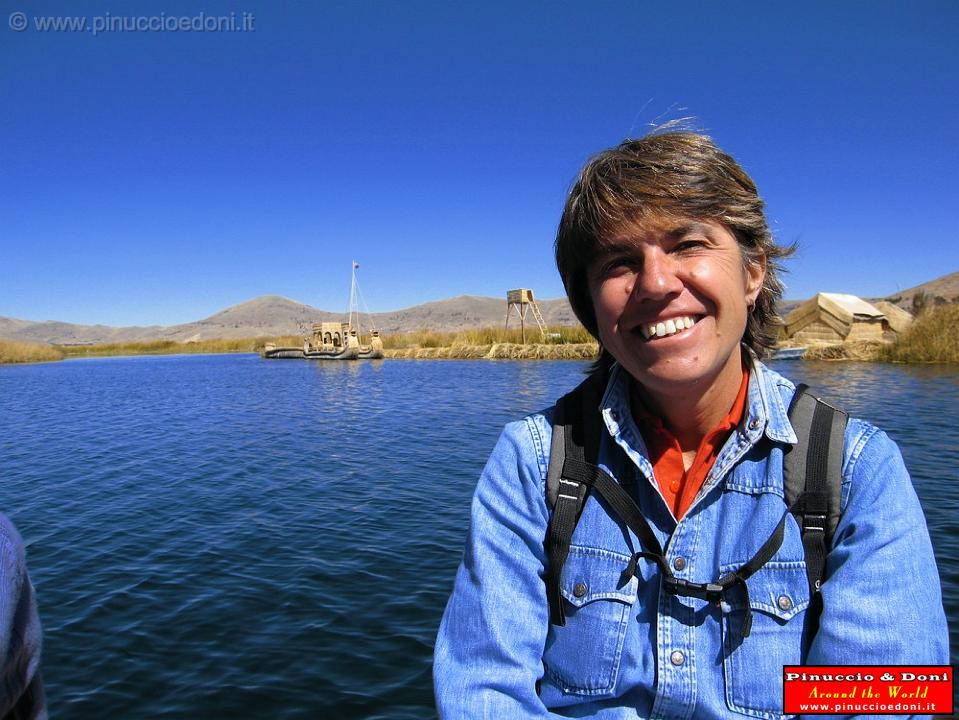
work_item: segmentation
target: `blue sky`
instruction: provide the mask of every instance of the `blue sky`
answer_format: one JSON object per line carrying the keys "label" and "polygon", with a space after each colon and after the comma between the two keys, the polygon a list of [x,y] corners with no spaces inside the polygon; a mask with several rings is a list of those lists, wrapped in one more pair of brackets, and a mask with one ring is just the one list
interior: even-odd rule
{"label": "blue sky", "polygon": [[[822,289],[880,296],[959,269],[959,53],[959,3],[949,0],[776,3],[501,2],[109,2],[0,0],[0,316],[115,325],[170,324],[194,320],[258,295],[279,294],[329,310],[346,309],[351,259],[361,262],[360,283],[371,311],[390,310],[461,294],[504,296],[508,287],[532,287],[541,298],[558,297],[563,291],[552,261],[552,242],[563,201],[575,173],[589,155],[670,118],[690,115],[748,170],[761,188],[777,238],[802,246],[789,266],[786,297],[800,299]],[[35,18],[84,15],[91,25],[114,18],[199,16],[252,14],[252,32],[40,32]],[[14,12],[24,12],[28,27],[15,32]]]}

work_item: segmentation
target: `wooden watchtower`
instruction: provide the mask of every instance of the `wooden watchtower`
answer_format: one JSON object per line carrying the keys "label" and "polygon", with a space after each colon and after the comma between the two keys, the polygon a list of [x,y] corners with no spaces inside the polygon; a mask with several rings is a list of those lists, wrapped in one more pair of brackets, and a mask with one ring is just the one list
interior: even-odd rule
{"label": "wooden watchtower", "polygon": [[522,342],[526,343],[525,326],[526,313],[530,310],[540,330],[544,343],[547,338],[546,326],[541,313],[536,303],[531,289],[522,288],[507,291],[507,300],[506,327],[508,331],[510,316],[514,306],[520,319],[522,331]]}

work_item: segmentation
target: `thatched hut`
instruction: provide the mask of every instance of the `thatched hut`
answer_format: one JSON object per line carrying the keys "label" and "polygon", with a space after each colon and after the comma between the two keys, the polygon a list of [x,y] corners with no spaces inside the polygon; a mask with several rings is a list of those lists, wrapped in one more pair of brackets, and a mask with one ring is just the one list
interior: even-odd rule
{"label": "thatched hut", "polygon": [[874,306],[854,295],[834,293],[820,293],[793,310],[785,319],[786,336],[792,341],[811,344],[836,343],[855,341],[882,341],[892,328],[886,315]]}
{"label": "thatched hut", "polygon": [[884,300],[873,303],[874,307],[881,311],[886,317],[892,330],[897,334],[902,333],[910,326],[914,319],[913,315],[899,306],[891,302]]}

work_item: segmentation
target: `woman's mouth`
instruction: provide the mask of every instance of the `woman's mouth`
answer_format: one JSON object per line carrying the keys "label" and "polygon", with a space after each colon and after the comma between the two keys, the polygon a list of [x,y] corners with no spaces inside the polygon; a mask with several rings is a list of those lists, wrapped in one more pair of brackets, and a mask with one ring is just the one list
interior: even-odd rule
{"label": "woman's mouth", "polygon": [[666,337],[676,334],[692,327],[697,322],[699,318],[692,316],[679,316],[668,320],[651,323],[647,323],[640,325],[638,329],[643,338],[647,340]]}

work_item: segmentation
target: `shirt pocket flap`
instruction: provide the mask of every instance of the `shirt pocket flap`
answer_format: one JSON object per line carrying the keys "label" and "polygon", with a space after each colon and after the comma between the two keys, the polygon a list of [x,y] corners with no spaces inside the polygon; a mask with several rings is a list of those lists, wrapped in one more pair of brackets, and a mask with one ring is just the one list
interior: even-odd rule
{"label": "shirt pocket flap", "polygon": [[[750,608],[777,618],[784,623],[809,607],[810,595],[805,562],[768,562],[746,581]],[[747,596],[741,592],[730,593],[726,600],[732,609],[744,609]],[[737,571],[741,565],[721,566],[721,574]]]}
{"label": "shirt pocket flap", "polygon": [[569,603],[578,608],[599,600],[610,600],[632,605],[637,596],[638,580],[635,576],[625,580],[625,572],[629,562],[629,556],[604,550],[572,546],[564,566],[560,586],[561,594]]}

